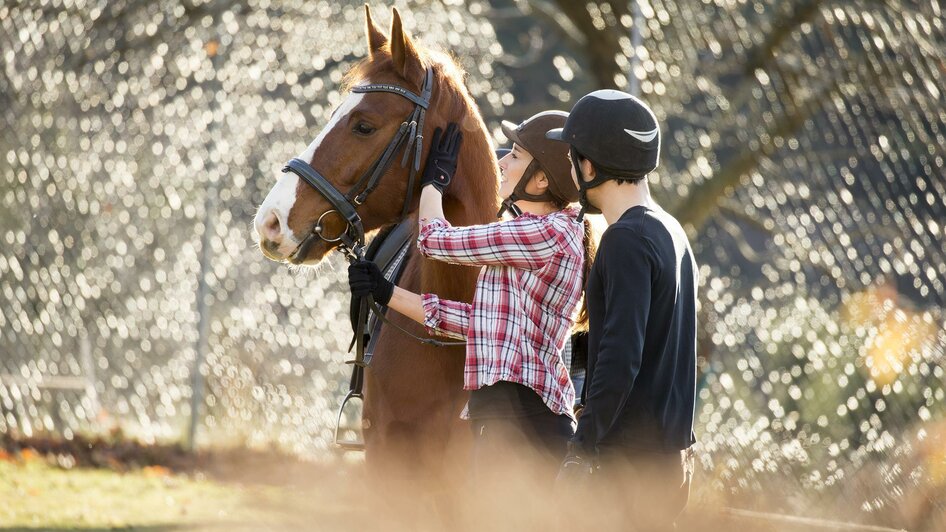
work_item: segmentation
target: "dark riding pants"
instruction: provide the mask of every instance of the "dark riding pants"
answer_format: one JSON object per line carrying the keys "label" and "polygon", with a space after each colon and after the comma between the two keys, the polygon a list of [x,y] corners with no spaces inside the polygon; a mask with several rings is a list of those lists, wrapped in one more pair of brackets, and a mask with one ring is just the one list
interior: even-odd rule
{"label": "dark riding pants", "polygon": [[554,479],[566,451],[566,446],[574,431],[573,422],[567,415],[555,414],[547,407],[538,394],[529,388],[520,384],[502,381],[471,393],[469,409],[473,434],[473,469],[475,478],[494,470],[504,474],[521,474],[540,482],[550,482]]}
{"label": "dark riding pants", "polygon": [[688,502],[694,464],[692,452],[688,450],[668,452],[657,452],[620,448],[608,448],[600,451],[599,466],[594,483],[602,511],[597,513],[608,521],[601,528],[653,532],[675,531],[675,521],[684,509]]}
{"label": "dark riding pants", "polygon": [[573,434],[573,420],[567,416],[553,413],[533,390],[523,385],[506,382],[499,383],[471,392],[469,407],[473,437],[470,488],[469,521],[476,524],[474,530],[546,530],[556,527],[559,518],[555,510],[558,503],[551,493],[559,466],[565,455],[567,442]]}

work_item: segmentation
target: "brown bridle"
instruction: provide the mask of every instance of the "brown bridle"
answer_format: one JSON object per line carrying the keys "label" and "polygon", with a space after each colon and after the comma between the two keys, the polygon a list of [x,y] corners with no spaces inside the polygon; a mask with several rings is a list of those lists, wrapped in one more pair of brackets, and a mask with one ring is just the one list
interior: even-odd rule
{"label": "brown bridle", "polygon": [[[328,243],[339,243],[338,248],[352,259],[360,259],[363,254],[365,235],[363,224],[356,208],[365,202],[368,196],[378,185],[381,178],[393,162],[395,154],[403,147],[401,166],[405,167],[412,154],[406,197],[400,219],[404,219],[409,212],[412,202],[414,184],[421,165],[422,157],[424,118],[430,103],[433,84],[433,70],[428,66],[420,95],[402,87],[390,84],[373,84],[359,85],[352,88],[354,93],[385,92],[399,95],[413,102],[415,106],[410,115],[403,121],[392,139],[382,153],[345,195],[307,162],[297,158],[290,159],[282,172],[292,172],[314,187],[333,207],[321,214],[305,238],[287,260],[298,265],[304,260],[311,245],[319,238]],[[337,235],[326,235],[322,219],[334,212],[345,221],[345,228]]]}

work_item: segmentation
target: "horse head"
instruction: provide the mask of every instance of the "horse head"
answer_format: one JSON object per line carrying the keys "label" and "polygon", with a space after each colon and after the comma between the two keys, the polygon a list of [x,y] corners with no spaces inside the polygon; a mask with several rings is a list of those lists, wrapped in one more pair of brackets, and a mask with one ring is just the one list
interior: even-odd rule
{"label": "horse head", "polygon": [[[483,121],[463,83],[463,73],[448,56],[418,47],[402,27],[400,15],[394,8],[389,38],[374,25],[366,5],[368,56],[345,75],[345,86],[350,90],[320,134],[287,166],[259,208],[254,223],[262,253],[272,260],[304,264],[315,264],[340,243],[349,244],[341,235],[351,235],[351,217],[357,218],[360,234],[395,222],[417,209],[420,188],[419,179],[434,129],[455,121],[464,131],[464,143],[460,154],[458,175],[463,174],[477,178],[455,179],[444,202],[449,217],[449,203],[464,204],[459,216],[469,218],[470,212],[491,212],[495,207],[495,164]],[[338,207],[342,195],[348,204]],[[483,222],[473,215],[472,223]]]}

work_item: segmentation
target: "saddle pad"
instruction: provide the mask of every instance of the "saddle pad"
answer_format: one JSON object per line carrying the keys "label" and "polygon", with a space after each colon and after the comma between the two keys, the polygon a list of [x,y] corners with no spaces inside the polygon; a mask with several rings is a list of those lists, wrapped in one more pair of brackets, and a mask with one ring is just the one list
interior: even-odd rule
{"label": "saddle pad", "polygon": [[[403,270],[410,247],[410,240],[406,240],[402,245],[398,253],[385,269],[384,267],[382,271],[386,279],[396,284]],[[368,344],[365,349],[364,358],[365,365],[369,365],[376,345],[382,323],[380,319],[372,312],[369,317],[366,329],[369,336]],[[386,312],[387,307],[381,307],[382,312]]]}

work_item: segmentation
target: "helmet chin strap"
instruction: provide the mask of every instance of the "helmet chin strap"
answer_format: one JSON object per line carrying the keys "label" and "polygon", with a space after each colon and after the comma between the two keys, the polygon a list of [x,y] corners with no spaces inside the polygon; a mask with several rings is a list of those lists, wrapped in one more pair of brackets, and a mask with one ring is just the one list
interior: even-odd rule
{"label": "helmet chin strap", "polygon": [[522,215],[522,210],[514,202],[524,200],[541,202],[546,201],[554,201],[554,197],[547,190],[541,194],[535,195],[524,191],[529,181],[540,167],[536,159],[533,159],[525,169],[514,190],[508,197],[504,199],[497,214],[497,218],[500,218],[505,212],[509,211],[514,218]]}
{"label": "helmet chin strap", "polygon": [[[581,208],[577,217],[577,222],[582,222],[585,214],[601,214],[601,210],[590,203],[586,195],[587,189],[586,187],[580,187],[579,192],[579,203]],[[583,178],[579,172],[579,179]]]}
{"label": "helmet chin strap", "polygon": [[497,213],[497,218],[501,218],[504,213],[508,211],[514,219],[518,217],[522,214],[522,210],[514,202],[519,200],[514,192],[501,203],[500,209]]}
{"label": "helmet chin strap", "polygon": [[572,164],[578,178],[579,190],[579,203],[581,208],[577,217],[577,221],[582,222],[585,214],[601,214],[602,211],[597,207],[591,204],[587,197],[587,191],[603,183],[606,179],[600,179],[597,177],[590,182],[586,182],[579,162],[580,158],[578,153],[574,147],[570,147],[570,152]]}

